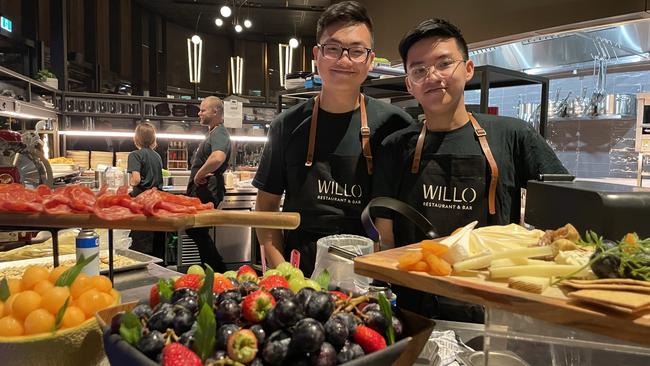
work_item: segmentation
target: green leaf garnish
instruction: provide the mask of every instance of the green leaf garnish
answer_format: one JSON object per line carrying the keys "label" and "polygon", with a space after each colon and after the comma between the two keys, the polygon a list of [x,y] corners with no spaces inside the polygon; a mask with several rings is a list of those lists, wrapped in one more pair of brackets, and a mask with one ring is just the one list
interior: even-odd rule
{"label": "green leaf garnish", "polygon": [[56,281],[55,286],[64,287],[64,286],[68,287],[71,286],[74,281],[81,272],[84,267],[95,259],[98,255],[98,253],[84,259],[83,253],[75,265],[64,272],[61,275]]}
{"label": "green leaf garnish", "polygon": [[216,341],[216,320],[211,306],[206,303],[202,305],[202,306],[197,319],[197,329],[195,335],[195,339],[192,348],[199,357],[204,361],[213,354]]}
{"label": "green leaf garnish", "polygon": [[202,308],[205,303],[212,309],[214,302],[213,296],[214,276],[214,271],[210,266],[206,264],[205,275],[203,284],[199,291],[199,307]]}
{"label": "green leaf garnish", "polygon": [[320,272],[320,274],[316,277],[315,282],[317,282],[321,287],[321,289],[326,290],[329,288],[330,278],[331,277],[329,272],[326,268],[324,270]]}
{"label": "green leaf garnish", "polygon": [[393,326],[392,321],[392,310],[391,306],[383,292],[380,292],[378,296],[378,300],[380,307],[381,312],[383,313],[385,318],[387,322],[386,333],[388,340],[388,345],[395,343],[395,335]]}
{"label": "green leaf garnish", "polygon": [[161,302],[170,302],[173,294],[174,289],[173,286],[173,281],[170,279],[159,279],[158,286],[158,290],[159,296],[163,301]]}
{"label": "green leaf garnish", "polygon": [[139,317],[129,311],[125,313],[124,312],[120,326],[119,332],[121,336],[124,340],[130,344],[135,345],[139,340],[141,336],[142,326]]}
{"label": "green leaf garnish", "polygon": [[70,301],[70,297],[68,297],[64,303],[58,311],[56,315],[54,328],[53,331],[55,331],[59,329],[61,325],[62,320],[66,310],[68,307]]}
{"label": "green leaf garnish", "polygon": [[1,280],[0,281],[0,301],[1,301],[5,302],[10,295],[10,291],[8,286],[8,282],[6,278],[6,277]]}

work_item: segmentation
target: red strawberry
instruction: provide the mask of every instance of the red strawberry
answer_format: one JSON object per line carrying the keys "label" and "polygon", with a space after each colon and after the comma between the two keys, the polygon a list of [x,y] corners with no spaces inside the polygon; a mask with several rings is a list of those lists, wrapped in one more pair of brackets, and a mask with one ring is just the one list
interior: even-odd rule
{"label": "red strawberry", "polygon": [[162,361],[163,359],[162,366],[203,366],[202,362],[198,355],[196,355],[193,351],[179,343],[174,342],[166,346],[163,350]]}
{"label": "red strawberry", "polygon": [[258,345],[256,336],[250,329],[242,329],[229,336],[227,343],[227,352],[229,357],[234,361],[246,364],[252,361],[255,357],[258,351]]}
{"label": "red strawberry", "polygon": [[231,281],[227,277],[220,275],[215,274],[213,285],[213,292],[217,294],[219,294],[226,290],[232,289],[235,287],[234,286]]}
{"label": "red strawberry", "polygon": [[374,352],[383,349],[387,347],[386,342],[382,335],[370,328],[363,325],[356,326],[355,332],[353,336],[356,343],[360,345],[366,354]]}
{"label": "red strawberry", "polygon": [[340,291],[333,290],[329,290],[330,294],[334,295],[339,298],[338,299],[342,300],[346,300],[348,297],[349,296]]}
{"label": "red strawberry", "polygon": [[150,290],[149,299],[149,304],[151,308],[155,307],[160,301],[160,298],[158,290],[158,284],[154,284]]}
{"label": "red strawberry", "polygon": [[287,280],[281,275],[272,275],[262,279],[259,283],[259,287],[264,289],[269,290],[276,287],[280,287],[289,288],[289,285]]}
{"label": "red strawberry", "polygon": [[196,274],[185,274],[176,280],[174,284],[174,289],[185,288],[189,288],[197,290],[202,286],[203,276]]}
{"label": "red strawberry", "polygon": [[257,283],[259,282],[259,279],[256,272],[251,266],[247,265],[242,265],[238,270],[236,279],[241,283],[246,282],[244,281],[249,281]]}
{"label": "red strawberry", "polygon": [[244,298],[241,304],[241,309],[243,317],[251,323],[258,323],[263,320],[270,309],[274,307],[275,303],[275,300],[271,294],[263,290],[258,290],[251,293]]}

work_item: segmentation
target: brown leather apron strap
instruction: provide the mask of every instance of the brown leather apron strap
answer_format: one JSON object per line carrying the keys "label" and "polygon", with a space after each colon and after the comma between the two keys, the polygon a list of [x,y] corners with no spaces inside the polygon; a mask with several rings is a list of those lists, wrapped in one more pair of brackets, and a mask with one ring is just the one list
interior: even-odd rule
{"label": "brown leather apron strap", "polygon": [[[359,98],[361,117],[360,115],[361,123],[360,131],[361,129],[362,151],[367,163],[368,174],[372,176],[373,166],[373,162],[370,141],[370,128],[368,127],[367,116],[364,97],[363,94],[359,94]],[[305,166],[312,166],[313,162],[316,136],[318,114],[320,95],[317,95],[314,100],[314,104],[312,112],[310,127],[307,156]]]}
{"label": "brown leather apron strap", "polygon": [[497,165],[490,148],[487,140],[487,136],[486,132],[480,125],[473,115],[469,113],[470,120],[477,136],[482,150],[488,162],[490,168],[491,174],[488,197],[489,213],[492,215],[496,214],[496,191],[498,178],[499,174]]}
{"label": "brown leather apron strap", "polygon": [[426,135],[427,130],[426,121],[423,121],[423,126],[417,141],[415,150],[411,169],[411,173],[416,174],[419,172],[419,168],[423,147],[424,142]]}

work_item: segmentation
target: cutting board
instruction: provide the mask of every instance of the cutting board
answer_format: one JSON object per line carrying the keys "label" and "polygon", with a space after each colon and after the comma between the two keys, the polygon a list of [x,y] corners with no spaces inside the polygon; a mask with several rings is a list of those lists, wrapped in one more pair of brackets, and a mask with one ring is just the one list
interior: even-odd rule
{"label": "cutting board", "polygon": [[397,269],[397,258],[411,249],[415,249],[417,244],[411,245],[362,256],[355,259],[355,270],[357,274],[435,294],[529,316],[556,324],[574,327],[626,341],[630,341],[650,346],[650,315],[629,315],[575,303],[569,300],[560,289],[553,287],[546,290],[542,295],[534,294],[508,288],[507,283],[487,281],[481,273],[472,273],[465,276],[434,276],[421,272],[405,272]]}

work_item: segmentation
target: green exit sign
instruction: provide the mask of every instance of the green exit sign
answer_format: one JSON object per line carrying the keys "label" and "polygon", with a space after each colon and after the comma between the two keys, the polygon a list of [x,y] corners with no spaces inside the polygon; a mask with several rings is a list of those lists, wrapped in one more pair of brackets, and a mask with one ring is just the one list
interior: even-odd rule
{"label": "green exit sign", "polygon": [[13,30],[13,24],[11,20],[3,16],[0,16],[0,28],[1,28],[9,32],[12,32]]}

